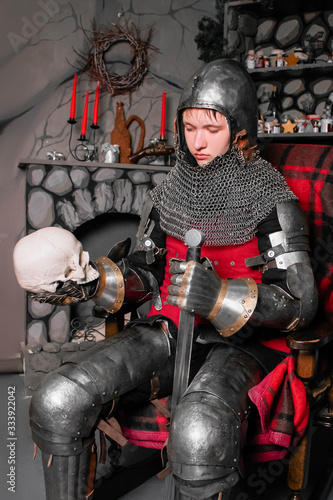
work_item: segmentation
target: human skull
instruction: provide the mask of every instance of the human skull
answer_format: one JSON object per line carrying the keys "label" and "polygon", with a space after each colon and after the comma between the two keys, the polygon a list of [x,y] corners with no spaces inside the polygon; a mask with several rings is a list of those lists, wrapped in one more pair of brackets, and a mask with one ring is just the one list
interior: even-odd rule
{"label": "human skull", "polygon": [[82,245],[70,231],[57,227],[47,227],[36,231],[24,237],[16,244],[13,254],[14,268],[17,280],[20,286],[26,290],[36,293],[47,292],[55,292],[59,283],[71,280],[77,283],[82,284],[95,280],[99,275],[97,271],[89,264],[89,252],[83,251]]}

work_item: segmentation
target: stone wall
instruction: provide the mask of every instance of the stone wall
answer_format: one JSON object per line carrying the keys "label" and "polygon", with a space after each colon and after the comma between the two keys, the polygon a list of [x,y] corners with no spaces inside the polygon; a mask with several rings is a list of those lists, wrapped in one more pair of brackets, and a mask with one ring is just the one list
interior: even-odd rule
{"label": "stone wall", "polygon": [[79,343],[75,342],[69,342],[61,344],[56,342],[48,342],[43,345],[35,342],[22,346],[22,351],[24,362],[24,382],[26,395],[32,395],[38,385],[45,376],[47,374],[57,369],[64,363],[74,359],[79,353],[87,350],[94,346],[97,342],[93,341],[83,341]]}
{"label": "stone wall", "polygon": [[[27,234],[46,226],[57,226],[74,232],[88,221],[92,221],[104,214],[112,214],[116,217],[121,214],[141,215],[143,204],[147,196],[148,191],[158,184],[165,178],[169,167],[112,166],[100,164],[80,166],[69,164],[48,162],[48,163],[26,165],[26,194]],[[91,314],[93,304],[90,300],[79,308],[61,307],[46,303],[42,304],[27,298],[26,342],[44,345],[49,341],[63,343],[70,341],[72,310],[79,314],[78,318],[82,321],[83,316]],[[115,233],[109,240],[116,244],[120,239]],[[91,259],[101,256],[102,252],[93,257],[89,251]],[[84,245],[84,251],[90,250]]]}
{"label": "stone wall", "polygon": [[277,87],[283,112],[293,118],[311,114],[323,115],[327,99],[333,91],[333,63],[327,62],[333,53],[333,9],[324,11],[306,12],[296,11],[287,15],[277,9],[263,11],[258,4],[233,7],[231,1],[227,17],[227,51],[245,64],[248,51],[253,50],[256,55],[260,52],[270,60],[270,65],[274,64],[274,58],[270,57],[274,50],[283,50],[286,58],[297,49],[302,49],[302,57],[307,59],[300,59],[297,65],[290,66],[294,71],[279,71],[274,67],[272,72],[255,69],[251,73],[256,82],[260,111],[261,115],[267,110],[269,97],[273,89],[273,85]]}
{"label": "stone wall", "polygon": [[[297,116],[299,119],[303,115],[316,114],[321,117],[324,113],[326,100],[333,91],[333,63],[327,63],[328,56],[333,54],[333,11],[309,13],[307,14],[299,13],[280,20],[273,17],[258,20],[258,28],[255,40],[255,50],[263,50],[267,55],[275,49],[283,49],[287,55],[294,52],[296,48],[302,48],[304,54],[309,57],[304,63],[300,62],[297,66],[301,71],[284,75],[277,72],[267,81],[263,74],[262,81],[257,83],[258,87],[258,95],[261,111],[265,111],[265,96],[267,92],[271,92],[274,85],[278,86],[278,91],[283,111],[293,117]],[[311,69],[306,68],[311,64]]]}

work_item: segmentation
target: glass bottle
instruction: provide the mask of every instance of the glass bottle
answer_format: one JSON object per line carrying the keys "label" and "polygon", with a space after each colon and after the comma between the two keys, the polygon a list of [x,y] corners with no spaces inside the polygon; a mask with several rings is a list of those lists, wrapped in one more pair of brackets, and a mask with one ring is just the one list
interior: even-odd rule
{"label": "glass bottle", "polygon": [[277,95],[277,86],[273,86],[273,90],[270,99],[267,111],[267,115],[272,116],[273,116],[273,120],[275,118],[280,122],[282,111],[281,105]]}
{"label": "glass bottle", "polygon": [[111,145],[118,145],[120,150],[120,163],[130,163],[129,158],[128,158],[131,154],[131,140],[130,135],[127,123],[124,115],[123,102],[117,102],[116,115],[115,119],[114,128],[111,133]]}

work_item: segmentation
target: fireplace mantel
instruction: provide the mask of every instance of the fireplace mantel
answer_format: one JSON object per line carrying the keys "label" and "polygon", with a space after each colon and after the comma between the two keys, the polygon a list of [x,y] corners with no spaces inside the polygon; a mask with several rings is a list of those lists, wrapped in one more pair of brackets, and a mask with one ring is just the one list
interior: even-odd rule
{"label": "fireplace mantel", "polygon": [[[161,182],[170,170],[171,166],[157,165],[117,164],[110,163],[82,162],[63,160],[28,159],[21,159],[18,166],[26,171],[26,234],[48,226],[58,226],[73,232],[85,223],[92,220],[101,215],[110,214],[115,218],[119,214],[141,215],[143,205],[150,190]],[[26,343],[45,343],[51,341],[62,343],[70,341],[70,315],[69,308],[59,307],[48,304],[40,304],[29,299],[27,301]]]}
{"label": "fireplace mantel", "polygon": [[122,168],[128,170],[158,171],[164,171],[168,172],[172,167],[163,165],[141,164],[129,164],[111,163],[88,161],[82,162],[74,160],[57,160],[39,159],[25,158],[19,160],[18,167],[22,169],[26,168],[30,165],[48,165],[52,166],[57,165],[67,167],[85,167],[90,166],[96,168]]}

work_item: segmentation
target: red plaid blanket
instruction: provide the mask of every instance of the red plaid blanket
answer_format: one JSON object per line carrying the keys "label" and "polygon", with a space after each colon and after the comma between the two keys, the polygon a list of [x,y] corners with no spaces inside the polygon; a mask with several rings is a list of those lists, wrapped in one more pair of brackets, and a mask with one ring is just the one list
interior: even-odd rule
{"label": "red plaid blanket", "polygon": [[328,318],[333,320],[333,167],[333,148],[329,146],[296,144],[272,144],[266,146],[263,156],[277,168],[285,178],[289,186],[299,199],[300,203],[308,218],[310,229],[310,242],[312,253],[312,262],[321,300],[322,311]]}
{"label": "red plaid blanket", "polygon": [[[153,403],[149,403],[137,408],[133,408],[129,413],[122,410],[118,412],[118,418],[123,434],[129,442],[138,446],[146,448],[162,449],[167,441],[169,429],[169,420],[165,414],[155,407]],[[171,405],[171,397],[167,397],[159,400],[169,413]]]}
{"label": "red plaid blanket", "polygon": [[[333,236],[332,232],[333,224],[333,175],[332,171],[333,159],[333,150],[330,146],[283,144],[268,144],[265,150],[264,157],[280,171],[286,180],[289,186],[299,199],[302,207],[308,217],[310,232],[310,244],[312,252],[312,263],[320,296],[320,303],[324,314],[329,318],[333,319],[333,254]],[[258,408],[259,418],[254,423],[255,429],[250,433],[248,453],[252,460],[261,461],[277,459],[286,455],[288,449],[296,445],[306,430],[309,414],[309,409],[303,384],[294,375],[294,360],[290,355],[268,375],[260,384],[249,391],[249,396]]]}
{"label": "red plaid blanket", "polygon": [[257,407],[260,419],[260,426],[257,425],[256,432],[250,434],[247,443],[249,447],[248,453],[253,461],[263,461],[281,458],[287,454],[288,450],[296,445],[305,432],[309,415],[309,406],[303,384],[294,374],[294,359],[290,355],[269,374],[256,386],[249,390],[249,397]]}

